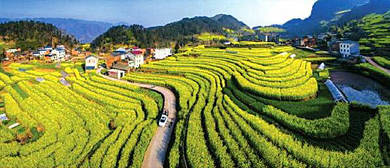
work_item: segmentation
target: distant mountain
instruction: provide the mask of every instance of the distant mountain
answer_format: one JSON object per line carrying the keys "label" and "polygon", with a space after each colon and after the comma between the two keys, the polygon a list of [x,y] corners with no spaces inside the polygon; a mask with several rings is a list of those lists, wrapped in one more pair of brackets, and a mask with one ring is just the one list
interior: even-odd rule
{"label": "distant mountain", "polygon": [[111,28],[106,32],[100,36],[95,39],[92,43],[92,47],[96,49],[108,50],[112,49],[112,44],[129,44],[136,45],[142,47],[155,47],[170,46],[172,42],[179,42],[193,41],[196,40],[190,36],[194,35],[199,34],[207,32],[217,34],[223,34],[224,32],[223,28],[228,28],[234,30],[240,30],[243,28],[250,28],[244,24],[244,23],[229,15],[218,15],[214,17],[203,17],[185,18],[181,20],[176,22],[170,23],[164,26],[153,27],[149,28],[145,28],[139,25],[125,26],[116,26]]}
{"label": "distant mountain", "polygon": [[249,26],[248,26],[244,23],[241,21],[240,21],[234,17],[230,15],[220,14],[210,18],[217,21],[223,26],[223,27],[235,30],[242,29],[242,28],[249,29]]}
{"label": "distant mountain", "polygon": [[336,21],[341,23],[357,19],[361,19],[361,18],[366,16],[366,15],[374,13],[379,14],[383,14],[389,11],[390,9],[390,0],[371,0],[370,2],[360,6],[357,6],[353,8],[348,12],[345,13],[341,18]]}
{"label": "distant mountain", "polygon": [[60,44],[64,45],[68,47],[72,47],[73,45],[78,43],[76,39],[71,35],[63,33],[61,30],[51,24],[49,24],[33,21],[11,21],[0,24],[0,34],[5,42],[15,42],[15,46],[24,50],[32,49],[36,49],[45,45],[55,45]]}
{"label": "distant mountain", "polygon": [[299,36],[309,34],[314,34],[322,31],[326,28],[322,27],[334,19],[338,19],[339,15],[353,8],[358,6],[363,5],[369,2],[369,0],[318,0],[314,5],[312,9],[311,15],[307,18],[303,20],[299,19],[293,19],[289,21],[282,25],[287,30],[289,35],[295,36]]}
{"label": "distant mountain", "polygon": [[74,36],[81,42],[84,43],[88,43],[106,31],[111,27],[115,25],[110,23],[94,21],[90,21],[75,19],[53,18],[34,18],[16,19],[12,20],[10,19],[0,18],[0,23],[11,21],[24,20],[40,21],[41,22],[53,24],[55,26],[59,28],[65,32]]}
{"label": "distant mountain", "polygon": [[10,19],[4,18],[0,18],[0,23],[8,22],[12,20]]}

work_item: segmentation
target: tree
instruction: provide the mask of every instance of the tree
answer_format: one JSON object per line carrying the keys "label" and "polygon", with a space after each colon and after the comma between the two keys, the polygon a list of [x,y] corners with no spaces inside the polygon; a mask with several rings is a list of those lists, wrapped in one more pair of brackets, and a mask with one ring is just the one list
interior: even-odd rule
{"label": "tree", "polygon": [[5,56],[6,50],[4,49],[3,48],[0,54],[0,62],[3,62],[6,57],[6,54]]}
{"label": "tree", "polygon": [[179,50],[180,46],[179,42],[177,42],[174,49],[175,49],[175,54],[179,53]]}

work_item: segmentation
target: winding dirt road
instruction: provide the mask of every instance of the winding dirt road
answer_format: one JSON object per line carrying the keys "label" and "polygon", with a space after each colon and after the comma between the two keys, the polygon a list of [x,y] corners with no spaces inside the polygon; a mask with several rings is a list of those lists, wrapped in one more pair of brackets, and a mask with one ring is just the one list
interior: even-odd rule
{"label": "winding dirt road", "polygon": [[99,74],[102,69],[98,69],[97,72],[100,76],[106,79],[110,80],[124,83],[138,86],[142,88],[153,90],[162,94],[164,98],[164,109],[166,109],[168,113],[168,118],[169,118],[165,127],[158,127],[158,128],[149,145],[145,154],[144,159],[142,164],[142,168],[163,168],[166,155],[171,136],[173,132],[174,126],[176,122],[177,111],[176,110],[176,98],[173,92],[166,88],[158,86],[147,84],[133,83],[123,80],[113,78]]}
{"label": "winding dirt road", "polygon": [[374,61],[373,61],[371,57],[364,57],[370,64],[388,73],[389,74],[390,74],[390,70],[387,69],[379,65]]}

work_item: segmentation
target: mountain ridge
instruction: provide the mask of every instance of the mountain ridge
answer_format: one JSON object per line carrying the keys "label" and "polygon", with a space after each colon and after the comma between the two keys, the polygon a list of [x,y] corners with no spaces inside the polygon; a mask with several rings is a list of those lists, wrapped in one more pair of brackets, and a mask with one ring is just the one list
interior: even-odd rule
{"label": "mountain ridge", "polygon": [[291,19],[281,26],[287,30],[290,36],[300,36],[310,34],[315,34],[323,31],[327,28],[323,28],[323,24],[330,21],[337,16],[337,12],[349,10],[355,7],[369,3],[369,0],[318,0],[312,7],[311,15],[307,18],[303,19]]}
{"label": "mountain ridge", "polygon": [[98,21],[91,21],[79,19],[67,18],[46,18],[40,17],[42,18],[24,18],[16,19],[0,18],[0,23],[8,22],[13,21],[38,21],[40,22],[52,24],[58,28],[64,31],[65,33],[70,34],[77,38],[80,42],[84,43],[88,43],[106,31],[111,27],[117,25],[115,24],[106,22]]}
{"label": "mountain ridge", "polygon": [[105,51],[109,46],[112,50],[110,43],[117,44],[130,44],[137,45],[141,47],[154,47],[169,46],[173,42],[179,42],[194,41],[195,39],[187,37],[190,36],[207,32],[207,33],[224,34],[224,28],[230,28],[228,29],[238,30],[244,28],[249,28],[246,24],[242,22],[230,15],[217,15],[213,17],[199,16],[191,18],[187,18],[161,26],[146,28],[142,26],[138,25],[124,26],[125,25],[111,27],[110,29],[95,39],[92,43],[92,48],[100,48],[104,47]]}

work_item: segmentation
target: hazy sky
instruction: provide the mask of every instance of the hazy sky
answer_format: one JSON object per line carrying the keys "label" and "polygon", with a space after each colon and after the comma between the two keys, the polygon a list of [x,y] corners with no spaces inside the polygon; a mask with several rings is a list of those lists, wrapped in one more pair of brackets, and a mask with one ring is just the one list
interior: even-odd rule
{"label": "hazy sky", "polygon": [[49,17],[72,18],[99,21],[103,21],[115,23],[120,22],[125,22],[131,24],[140,24],[148,27],[162,25],[173,21],[177,21],[185,17],[204,16],[213,16],[221,13],[230,14],[252,27],[252,26],[276,24],[281,24],[293,18],[305,18],[309,16],[311,11],[312,6],[316,0],[0,0],[0,18],[16,18]]}

